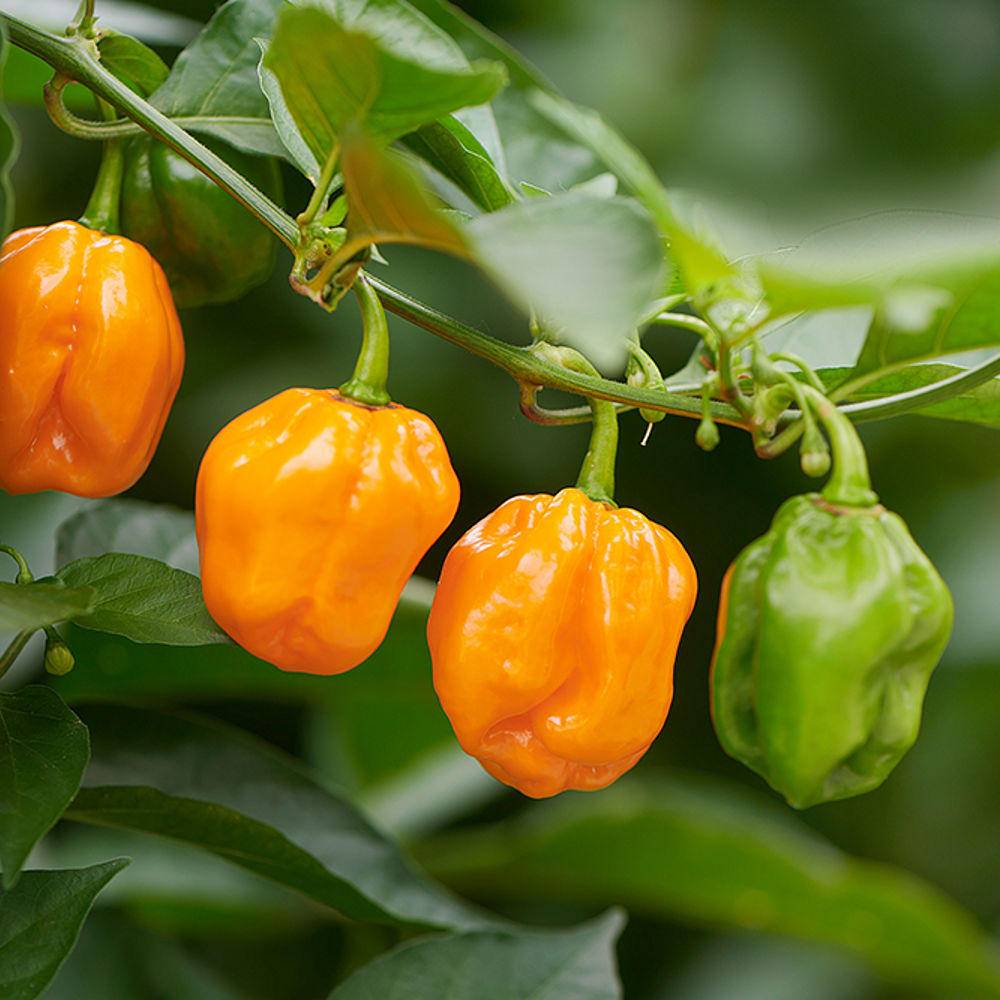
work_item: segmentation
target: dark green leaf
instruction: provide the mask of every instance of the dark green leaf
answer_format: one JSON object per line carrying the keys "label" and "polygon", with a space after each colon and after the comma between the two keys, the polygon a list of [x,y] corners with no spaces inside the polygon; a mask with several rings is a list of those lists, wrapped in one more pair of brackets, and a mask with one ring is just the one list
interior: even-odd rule
{"label": "dark green leaf", "polygon": [[147,97],[163,84],[169,73],[169,69],[156,53],[145,45],[132,37],[113,31],[106,31],[99,41],[99,48],[102,65],[142,97]]}
{"label": "dark green leaf", "polygon": [[633,778],[595,796],[570,796],[537,809],[522,825],[504,824],[442,839],[432,854],[423,855],[433,871],[477,894],[600,902],[610,899],[660,917],[789,934],[846,948],[898,983],[950,993],[1000,997],[1000,970],[991,939],[967,912],[926,882],[889,866],[849,857],[786,815],[719,786],[669,780],[640,782]]}
{"label": "dark green leaf", "polygon": [[664,270],[661,243],[648,216],[628,199],[606,199],[580,193],[569,193],[522,202],[473,220],[466,230],[478,261],[518,305],[533,309],[555,331],[562,331],[566,341],[581,350],[600,367],[613,368],[625,357],[625,338],[660,292]]}
{"label": "dark green leaf", "polygon": [[14,693],[0,693],[0,864],[5,889],[12,886],[32,848],[55,823],[76,793],[89,758],[89,741],[86,727],[52,689],[33,685]]}
{"label": "dark green leaf", "polygon": [[286,104],[309,150],[319,163],[324,163],[337,146],[342,129],[350,119],[362,120],[370,136],[387,142],[463,107],[485,103],[492,99],[507,79],[502,67],[491,64],[445,69],[400,58],[367,35],[347,30],[324,10],[307,8],[286,8],[279,17],[263,65],[277,77]]}
{"label": "dark green leaf", "polygon": [[268,36],[277,11],[284,5],[283,0],[231,0],[221,6],[203,30],[177,58],[166,81],[152,96],[151,103],[170,117],[202,117],[204,121],[191,129],[213,135],[245,151],[278,156],[287,155],[271,121],[268,103],[259,85],[257,69],[261,51],[255,38]]}
{"label": "dark green leaf", "polygon": [[929,359],[974,348],[1000,346],[1000,325],[996,322],[1000,309],[1000,270],[986,272],[950,291],[937,287],[918,285],[902,286],[890,290],[879,303],[865,342],[854,369],[846,383],[852,387],[859,386],[885,372],[892,371],[916,361]]}
{"label": "dark green leaf", "polygon": [[6,1000],[31,1000],[39,995],[52,978],[75,944],[82,925],[97,893],[129,863],[125,858],[79,870],[45,871],[27,871],[13,889],[0,893],[0,995]]}
{"label": "dark green leaf", "polygon": [[81,791],[66,814],[71,818],[155,833],[197,845],[357,919],[412,923],[460,929],[489,926],[490,920],[429,882],[346,802],[314,782],[291,760],[242,735],[205,722],[151,711],[111,706],[88,706],[83,715],[91,731],[93,754]]}
{"label": "dark green leaf", "polygon": [[404,144],[459,188],[478,207],[488,212],[501,208],[516,199],[487,152],[472,133],[453,116],[447,116],[440,121],[428,124],[403,138]]}
{"label": "dark green leaf", "polygon": [[284,99],[279,82],[273,73],[264,66],[264,56],[267,50],[267,44],[262,38],[259,42],[261,49],[261,55],[258,70],[260,85],[268,101],[271,117],[278,136],[288,153],[290,160],[305,177],[314,185],[318,182],[322,167],[309,148],[299,131]]}
{"label": "dark green leaf", "polygon": [[56,537],[56,566],[62,566],[73,560],[116,552],[138,555],[160,560],[175,568],[196,575],[198,571],[198,554],[193,514],[168,505],[130,499],[109,499],[96,502],[71,516],[60,525]]}
{"label": "dark green leaf", "polygon": [[94,589],[85,585],[69,588],[61,581],[42,580],[26,584],[0,582],[0,633],[33,630],[62,621],[89,615],[94,609],[96,597]]}
{"label": "dark green leaf", "polygon": [[622,996],[616,970],[615,942],[624,924],[624,915],[612,910],[600,918],[574,930],[509,933],[482,932],[419,939],[405,943],[362,968],[331,993],[329,1000],[441,1000],[444,996],[451,1000],[616,1000]]}
{"label": "dark green leaf", "polygon": [[[3,101],[4,94],[0,94],[0,241],[5,239],[10,230],[13,217],[13,191],[9,178],[9,170],[16,156],[18,143],[17,134],[7,114]],[[6,31],[2,23],[0,23],[0,73],[3,73],[8,47]]]}
{"label": "dark green leaf", "polygon": [[59,570],[57,577],[70,586],[91,586],[95,592],[93,611],[83,623],[87,627],[124,636],[136,642],[176,645],[198,645],[229,642],[228,637],[212,620],[205,607],[198,578],[153,559],[136,555],[110,553],[96,558],[77,559]]}

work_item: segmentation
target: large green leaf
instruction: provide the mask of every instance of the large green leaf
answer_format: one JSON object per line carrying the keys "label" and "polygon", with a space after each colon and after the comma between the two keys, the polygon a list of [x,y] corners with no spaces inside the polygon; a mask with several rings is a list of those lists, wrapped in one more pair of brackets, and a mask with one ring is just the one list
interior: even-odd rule
{"label": "large green leaf", "polygon": [[74,946],[85,918],[98,892],[129,863],[125,858],[79,870],[45,871],[27,871],[12,890],[0,891],[0,994],[5,1000],[31,1000],[42,992]]}
{"label": "large green leaf", "polygon": [[77,791],[89,758],[89,740],[86,727],[51,688],[30,686],[14,693],[0,693],[0,862],[4,888],[10,888],[16,881],[22,866],[34,846],[55,823]]}
{"label": "large green leaf", "polygon": [[58,571],[57,578],[72,587],[91,587],[95,594],[93,611],[80,623],[90,628],[122,635],[136,642],[187,646],[231,642],[228,636],[214,623],[205,607],[198,578],[153,559],[141,556],[109,552],[102,556],[75,560]]}
{"label": "large green leaf", "polygon": [[82,714],[91,731],[93,756],[80,793],[65,815],[69,818],[155,833],[194,844],[358,919],[419,924],[461,929],[488,927],[492,921],[425,879],[389,842],[376,832],[350,804],[319,785],[293,761],[241,734],[196,719],[125,707],[88,705]]}
{"label": "large green leaf", "polygon": [[545,198],[535,198],[474,219],[466,230],[477,260],[515,302],[527,309],[535,309],[542,320],[601,367],[612,368],[625,357],[625,339],[660,292],[664,271],[661,243],[648,216],[633,202],[620,198],[606,199],[578,191]]}
{"label": "large green leaf", "polygon": [[370,135],[386,142],[459,109],[489,102],[507,80],[503,67],[485,63],[470,67],[445,68],[401,58],[367,34],[347,29],[328,13],[315,7],[285,8],[278,19],[263,65],[277,77],[285,103],[310,151],[319,163],[324,163],[336,149],[342,129],[350,119],[362,120]]}
{"label": "large green leaf", "polygon": [[[17,134],[7,114],[3,101],[4,94],[0,93],[0,241],[5,239],[10,230],[13,217],[13,192],[9,178],[9,170],[15,158],[17,150]],[[0,21],[0,74],[2,74],[6,59],[8,45],[5,26]]]}
{"label": "large green leaf", "polygon": [[451,883],[482,896],[510,896],[537,899],[567,898],[595,902],[612,899],[640,911],[663,917],[776,932],[836,945],[862,957],[886,977],[909,986],[977,996],[1000,997],[1000,969],[991,939],[959,905],[918,878],[885,865],[849,857],[784,814],[722,788],[666,779],[659,781],[625,781],[598,796],[573,796],[548,804],[517,825],[505,823],[443,838],[422,857],[433,871]]}
{"label": "large green leaf", "polygon": [[75,513],[59,526],[56,538],[56,565],[60,566],[77,559],[99,556],[109,552],[129,553],[160,560],[177,569],[196,575],[198,571],[198,554],[193,513],[170,506],[132,499],[109,499],[96,502]]}
{"label": "large green leaf", "polygon": [[267,101],[259,84],[257,70],[260,54],[257,37],[267,37],[277,11],[284,5],[282,0],[230,0],[219,8],[204,29],[177,58],[166,81],[152,96],[151,103],[169,117],[201,118],[197,126],[190,122],[188,128],[212,135],[248,152],[282,156],[288,155],[273,126]]}
{"label": "large green leaf", "polygon": [[329,1000],[442,1000],[593,1000],[618,1000],[622,995],[616,971],[614,947],[625,921],[621,912],[611,911],[600,918],[571,931],[543,931],[511,933],[480,932],[419,939],[405,943],[358,970],[330,994]]}
{"label": "large green leaf", "polygon": [[146,98],[163,84],[169,74],[169,69],[156,53],[141,42],[127,35],[106,29],[99,42],[99,49],[102,65],[133,90]]}
{"label": "large green leaf", "polygon": [[94,609],[96,596],[93,588],[88,586],[67,587],[63,581],[41,580],[26,584],[0,582],[0,633],[39,629],[44,626],[89,615]]}

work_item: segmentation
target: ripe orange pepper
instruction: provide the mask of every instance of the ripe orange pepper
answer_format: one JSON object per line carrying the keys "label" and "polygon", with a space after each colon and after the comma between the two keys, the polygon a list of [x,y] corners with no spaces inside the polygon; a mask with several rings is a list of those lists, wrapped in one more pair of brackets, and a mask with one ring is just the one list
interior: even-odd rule
{"label": "ripe orange pepper", "polygon": [[0,248],[0,486],[12,495],[54,489],[88,497],[108,496],[125,490],[143,474],[156,448],[181,378],[184,360],[183,334],[165,277],[156,261],[137,243],[66,221],[11,233]]}
{"label": "ripe orange pepper", "polygon": [[201,464],[196,489],[196,517],[204,600],[214,619],[241,647],[285,670],[331,675],[345,671],[365,660],[383,640],[402,590],[421,557],[450,523],[458,506],[459,485],[440,434],[427,416],[397,405],[371,406],[354,401],[333,390],[292,388],[235,417],[211,442]]}
{"label": "ripe orange pepper", "polygon": [[684,548],[671,533],[636,511],[594,501],[574,487],[555,495],[520,496],[509,500],[467,532],[447,555],[427,626],[435,688],[463,749],[493,776],[531,797],[548,797],[566,789],[604,788],[637,762],[660,731],[671,703],[673,663],[682,630],[693,608],[697,587],[695,570]]}

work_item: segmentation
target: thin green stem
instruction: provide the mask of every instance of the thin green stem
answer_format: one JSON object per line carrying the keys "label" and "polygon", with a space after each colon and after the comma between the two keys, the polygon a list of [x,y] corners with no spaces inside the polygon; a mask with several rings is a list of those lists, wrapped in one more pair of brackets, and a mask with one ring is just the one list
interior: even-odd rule
{"label": "thin green stem", "polygon": [[806,361],[797,355],[789,352],[775,352],[770,355],[771,361],[784,361],[793,365],[799,369],[805,377],[809,384],[819,391],[825,394],[825,388],[813,369]]}
{"label": "thin green stem", "polygon": [[323,166],[322,171],[306,207],[295,220],[301,228],[305,228],[325,209],[330,187],[337,174],[340,153],[339,143],[335,143],[334,147]]}
{"label": "thin green stem", "polygon": [[717,339],[716,333],[708,323],[698,317],[689,314],[670,312],[660,312],[650,321],[658,325],[663,325],[686,329],[697,333],[713,345]]}
{"label": "thin green stem", "polygon": [[33,581],[33,576],[26,561],[20,552],[12,547],[5,544],[0,544],[0,552],[6,553],[14,559],[18,567],[18,574],[16,580],[17,584],[30,583]]}
{"label": "thin green stem", "polygon": [[0,678],[8,671],[24,648],[36,630],[25,630],[17,634],[0,656]]}
{"label": "thin green stem", "polygon": [[[104,143],[100,165],[91,196],[79,221],[83,225],[95,230],[113,234],[120,233],[119,210],[122,180],[124,172],[124,148],[122,139],[110,139]],[[105,116],[114,112],[106,102],[98,101]]]}
{"label": "thin green stem", "polygon": [[386,406],[391,400],[386,390],[389,354],[389,335],[385,313],[378,296],[365,275],[360,272],[353,285],[361,310],[363,322],[363,342],[352,378],[339,388],[342,394],[361,403],[372,406]]}

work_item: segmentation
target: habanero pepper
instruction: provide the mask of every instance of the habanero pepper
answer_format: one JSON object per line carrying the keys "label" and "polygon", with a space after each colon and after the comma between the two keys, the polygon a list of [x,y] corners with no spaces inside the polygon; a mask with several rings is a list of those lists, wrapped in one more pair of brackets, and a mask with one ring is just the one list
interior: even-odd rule
{"label": "habanero pepper", "polygon": [[[241,647],[284,670],[323,674],[341,673],[364,661],[384,639],[402,589],[421,558],[450,523],[458,506],[459,485],[442,438],[430,418],[397,404],[363,401],[348,394],[367,395],[356,374],[341,390],[290,388],[235,418],[211,441],[200,466],[196,491],[196,523],[204,600],[214,619]],[[367,319],[360,371],[372,344],[386,339],[385,319],[378,301],[361,276],[355,286]]]}
{"label": "habanero pepper", "polygon": [[109,496],[127,489],[143,474],[155,450],[181,379],[185,357],[182,331],[163,271],[144,247],[128,239],[67,221],[13,232],[0,247],[0,486],[12,495],[52,489],[87,497]]}
{"label": "habanero pepper", "polygon": [[726,573],[720,601],[717,640],[711,675],[711,704],[716,733],[725,751],[762,776],[797,809],[863,793],[880,785],[916,739],[929,678],[948,641],[954,608],[945,584],[898,516],[882,507],[868,487],[867,468],[860,442],[844,417],[838,415],[828,422],[834,447],[834,473],[823,492],[793,497],[780,507],[768,532],[744,549]]}

